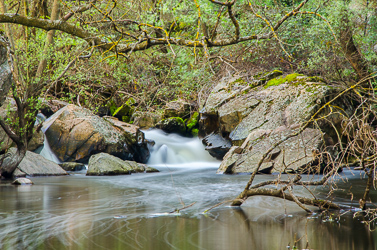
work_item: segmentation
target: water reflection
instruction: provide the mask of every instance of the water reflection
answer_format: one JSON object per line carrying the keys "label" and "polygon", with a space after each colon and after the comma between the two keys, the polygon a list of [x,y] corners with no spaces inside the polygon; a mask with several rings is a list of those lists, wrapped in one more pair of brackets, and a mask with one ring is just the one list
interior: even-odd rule
{"label": "water reflection", "polygon": [[[327,221],[319,216],[308,217],[295,204],[268,197],[252,197],[241,208],[219,207],[206,214],[201,212],[221,201],[233,198],[235,193],[241,190],[248,176],[231,176],[215,175],[213,167],[200,171],[181,170],[145,175],[139,174],[128,176],[96,177],[87,177],[82,174],[66,177],[45,177],[33,178],[34,186],[11,186],[4,182],[0,184],[1,214],[0,235],[1,249],[141,249],[286,249],[286,246],[315,249],[375,249],[374,233],[369,232],[367,226],[351,216],[344,216],[339,220]],[[179,197],[188,205],[192,200],[197,202],[194,206],[182,211],[180,216],[172,215],[151,216],[157,213],[164,213],[181,206]],[[259,181],[270,177],[259,176]],[[171,175],[175,183],[173,187]]]}
{"label": "water reflection", "polygon": [[[318,215],[307,216],[296,204],[276,198],[256,196],[248,199],[241,208],[232,208],[226,203],[204,214],[205,210],[220,202],[232,199],[242,190],[250,176],[244,175],[217,175],[216,170],[219,163],[198,153],[199,157],[194,157],[195,161],[170,164],[159,164],[160,173],[138,174],[123,176],[86,176],[82,173],[61,177],[33,177],[34,186],[12,186],[6,181],[0,181],[0,249],[7,249],[167,249],[284,249],[296,247],[300,249],[376,249],[375,242],[376,233],[369,231],[367,226],[359,221],[363,218],[353,218],[350,213],[335,220]],[[355,197],[360,197],[364,180],[350,171],[345,171],[341,175],[351,181],[352,185],[340,182],[336,191],[338,201],[348,205],[350,186]],[[179,214],[169,214],[169,211],[197,202]],[[256,177],[257,182],[275,179],[270,175],[260,175]],[[325,193],[320,186],[313,191],[319,197],[323,197]],[[179,151],[181,147],[163,143],[170,149]],[[307,190],[295,188],[295,192],[307,196]],[[201,144],[195,144],[193,148],[198,149]],[[373,191],[371,195],[376,198],[377,192]]]}

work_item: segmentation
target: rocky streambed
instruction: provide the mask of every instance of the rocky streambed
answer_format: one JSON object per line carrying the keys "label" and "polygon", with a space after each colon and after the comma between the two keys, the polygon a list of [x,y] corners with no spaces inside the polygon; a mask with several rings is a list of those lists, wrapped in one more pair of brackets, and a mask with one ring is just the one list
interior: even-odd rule
{"label": "rocky streambed", "polygon": [[[154,141],[148,141],[141,129],[158,128],[168,133],[175,133],[190,137],[200,135],[208,152],[214,157],[222,161],[217,173],[233,174],[240,173],[252,173],[258,166],[258,162],[262,160],[262,166],[257,170],[263,173],[279,172],[283,173],[303,171],[317,171],[320,165],[324,163],[323,152],[331,156],[337,153],[338,137],[344,118],[352,114],[352,106],[349,100],[341,97],[327,105],[342,89],[325,83],[319,78],[296,74],[284,75],[279,71],[272,71],[265,74],[237,76],[222,79],[212,90],[199,112],[195,112],[195,105],[179,100],[168,103],[162,113],[134,112],[129,123],[121,121],[116,117],[97,115],[87,109],[63,102],[51,101],[45,105],[50,108],[41,112],[52,114],[43,124],[43,131],[35,134],[29,150],[35,150],[43,145],[43,140],[47,141],[51,150],[56,157],[55,162],[75,164],[89,163],[89,169],[95,160],[115,157],[129,166],[125,168],[113,163],[113,167],[105,166],[102,172],[97,166],[95,171],[88,171],[91,175],[124,174],[131,172],[144,172],[140,169],[148,170],[148,166],[139,167],[148,161],[150,155],[149,147],[154,145]],[[33,166],[32,162],[44,162],[30,152],[13,176],[59,175],[67,173],[58,166],[51,163],[55,170],[49,169],[28,170],[24,165]],[[11,141],[4,132],[0,131],[3,141],[1,150],[5,152],[7,148],[13,147]],[[9,98],[3,106],[2,118],[9,114],[5,107],[15,109],[14,103]],[[38,164],[34,164],[33,169],[38,168]],[[68,170],[76,170],[72,166]],[[10,157],[13,151],[8,151]],[[102,157],[95,156],[102,153]]]}

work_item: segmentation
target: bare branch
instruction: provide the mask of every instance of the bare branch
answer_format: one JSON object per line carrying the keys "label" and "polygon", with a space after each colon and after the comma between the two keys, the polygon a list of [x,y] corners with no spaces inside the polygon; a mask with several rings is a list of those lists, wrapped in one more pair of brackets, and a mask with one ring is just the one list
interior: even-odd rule
{"label": "bare branch", "polygon": [[310,205],[318,207],[322,209],[339,209],[342,207],[341,206],[337,204],[330,201],[325,200],[321,200],[313,198],[309,198],[297,196],[295,196],[294,198],[292,194],[283,192],[280,190],[269,188],[259,188],[257,189],[253,189],[247,190],[246,195],[249,197],[258,195],[271,196],[280,198],[284,198],[287,200],[295,202],[295,199],[301,203],[305,205]]}
{"label": "bare branch", "polygon": [[234,4],[236,0],[233,0],[229,2],[230,1],[224,2],[223,3],[215,0],[208,0],[211,2],[219,5],[226,6],[230,6],[234,5]]}

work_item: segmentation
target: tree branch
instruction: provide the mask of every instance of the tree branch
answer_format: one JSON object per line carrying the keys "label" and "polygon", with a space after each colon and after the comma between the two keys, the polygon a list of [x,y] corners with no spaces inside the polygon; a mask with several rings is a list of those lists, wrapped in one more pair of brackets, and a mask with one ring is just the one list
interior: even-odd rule
{"label": "tree branch", "polygon": [[211,2],[219,5],[226,6],[230,6],[234,5],[234,4],[236,0],[233,0],[229,2],[229,1],[223,3],[215,0],[208,0]]}
{"label": "tree branch", "polygon": [[0,125],[1,127],[13,142],[16,143],[17,147],[20,144],[21,138],[13,132],[10,128],[4,121],[0,116]]}
{"label": "tree branch", "polygon": [[[54,30],[59,30],[66,33],[83,39],[91,45],[93,40],[96,47],[105,50],[121,53],[125,53],[145,50],[153,46],[160,45],[171,45],[169,44],[188,47],[216,47],[227,46],[250,40],[257,40],[268,39],[272,37],[272,33],[270,33],[259,35],[254,35],[239,37],[240,33],[239,26],[231,10],[230,12],[230,16],[236,29],[236,37],[228,39],[208,40],[207,46],[198,40],[191,40],[187,39],[166,37],[167,38],[153,38],[151,37],[138,39],[138,41],[133,43],[114,43],[98,37],[99,34],[94,34],[76,26],[70,24],[61,20],[52,20],[29,17],[9,13],[0,15],[0,23],[11,23],[18,24],[29,27],[33,27],[43,29],[47,31]],[[234,1],[224,4],[227,6],[231,6],[236,2]],[[136,21],[126,20],[120,20],[123,21],[137,23]],[[285,18],[281,23],[286,20]],[[117,23],[117,20],[113,21]]]}
{"label": "tree branch", "polygon": [[264,188],[259,188],[255,189],[251,189],[246,191],[246,196],[248,197],[255,196],[259,195],[276,197],[285,199],[290,201],[297,202],[294,200],[296,200],[305,205],[309,205],[318,207],[321,209],[339,209],[342,207],[341,206],[337,204],[330,201],[317,199],[313,198],[309,198],[297,196],[295,196],[289,193],[282,192],[282,190],[280,189]]}
{"label": "tree branch", "polygon": [[235,41],[238,41],[239,39],[240,33],[240,29],[239,24],[233,13],[232,9],[232,5],[229,5],[228,8],[228,13],[230,18],[232,22],[235,27]]}

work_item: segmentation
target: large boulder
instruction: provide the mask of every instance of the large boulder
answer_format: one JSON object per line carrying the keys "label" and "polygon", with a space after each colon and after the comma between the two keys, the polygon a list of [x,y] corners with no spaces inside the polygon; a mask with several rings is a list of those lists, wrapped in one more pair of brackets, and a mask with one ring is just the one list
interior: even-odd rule
{"label": "large boulder", "polygon": [[[210,94],[202,111],[200,123],[203,136],[211,133],[230,141],[232,146],[226,155],[219,169],[218,173],[248,173],[253,172],[262,156],[277,142],[291,134],[297,132],[300,127],[309,122],[312,115],[316,113],[323,104],[339,93],[340,89],[328,86],[318,79],[297,74],[270,78],[270,81],[255,80],[247,81],[243,78],[238,77],[224,80],[217,85]],[[337,140],[336,133],[333,128],[341,129],[342,116],[351,113],[351,106],[346,99],[339,99],[334,107],[340,107],[337,111],[330,114],[330,109],[323,109],[316,117],[327,116],[325,120],[320,120],[316,125],[312,124],[299,135],[291,138],[280,145],[271,152],[264,161],[260,170],[267,172],[298,171],[310,166],[317,161],[316,157],[324,148],[333,146]]]}
{"label": "large boulder", "polygon": [[28,150],[30,151],[34,151],[40,147],[44,145],[44,141],[45,137],[44,133],[40,130],[34,132],[30,141],[28,145]]}
{"label": "large boulder", "polygon": [[[8,49],[3,45],[7,44],[7,43],[4,37],[0,36],[0,42],[1,40],[0,47],[0,106],[3,106],[3,104],[7,96],[11,86],[12,82],[12,74],[10,66],[8,62]],[[0,133],[0,152],[2,152],[10,146],[12,142],[11,142],[9,138],[1,128]],[[1,117],[5,117],[7,113],[0,112]]]}
{"label": "large boulder", "polygon": [[123,159],[140,161],[141,162],[146,162],[149,156],[149,153],[146,142],[144,140],[144,134],[140,131],[138,127],[114,119],[110,117],[106,117],[102,118],[93,114],[89,110],[73,105],[68,105],[51,116],[45,123],[44,128],[46,137],[52,150],[56,155],[60,161],[64,162],[71,161],[87,161],[91,155],[103,152],[117,156]]}
{"label": "large boulder", "polygon": [[[310,165],[314,163],[321,149],[325,146],[321,137],[321,133],[319,129],[306,128],[303,132],[296,136],[290,138],[278,146],[267,155],[260,168],[259,171],[263,173],[280,172],[293,172],[300,171],[305,172]],[[246,141],[240,146],[233,146],[224,158],[217,172],[230,174],[235,173],[252,173],[256,168],[264,153],[269,150],[272,146],[281,139],[295,133],[299,128],[294,129],[278,128],[275,131],[258,129],[250,133]]]}
{"label": "large boulder", "polygon": [[117,118],[109,116],[105,116],[104,119],[110,123],[119,132],[125,136],[125,139],[133,155],[132,160],[143,163],[147,162],[149,158],[150,154],[148,146],[148,140],[145,139],[144,134],[139,128],[138,126],[124,122],[118,120]]}
{"label": "large boulder", "polygon": [[[64,170],[57,164],[44,158],[44,157],[38,154],[28,151],[27,151],[24,158],[16,169],[13,173],[14,177],[37,176],[50,176],[67,175],[67,172]],[[5,165],[8,160],[7,158],[11,159],[16,152],[17,148],[10,148],[6,154],[3,161]]]}
{"label": "large boulder", "polygon": [[153,172],[153,169],[149,168],[147,165],[138,163],[133,161],[124,161],[117,157],[110,155],[106,153],[100,153],[90,157],[88,166],[88,170],[86,175],[93,175],[97,176],[102,175],[127,175],[127,174],[144,172],[148,169],[148,172]]}
{"label": "large boulder", "polygon": [[68,105],[69,105],[69,103],[59,100],[50,100],[42,99],[41,97],[40,102],[41,100],[41,105],[40,112],[47,118],[51,116],[56,112],[62,108]]}

